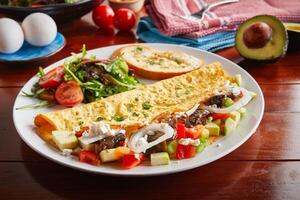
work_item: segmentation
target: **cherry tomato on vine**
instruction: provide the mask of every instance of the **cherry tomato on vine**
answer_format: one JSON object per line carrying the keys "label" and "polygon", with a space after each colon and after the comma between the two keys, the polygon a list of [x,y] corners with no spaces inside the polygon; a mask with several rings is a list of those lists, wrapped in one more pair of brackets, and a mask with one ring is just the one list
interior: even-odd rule
{"label": "cherry tomato on vine", "polygon": [[120,8],[122,9],[118,9],[115,13],[114,20],[113,19],[114,26],[118,29],[122,31],[127,31],[131,29],[135,26],[136,21],[136,17],[134,12],[131,10],[124,8]]}
{"label": "cherry tomato on vine", "polygon": [[106,29],[114,27],[113,26],[114,12],[108,5],[100,5],[94,9],[92,15],[93,20],[96,25],[100,28]]}

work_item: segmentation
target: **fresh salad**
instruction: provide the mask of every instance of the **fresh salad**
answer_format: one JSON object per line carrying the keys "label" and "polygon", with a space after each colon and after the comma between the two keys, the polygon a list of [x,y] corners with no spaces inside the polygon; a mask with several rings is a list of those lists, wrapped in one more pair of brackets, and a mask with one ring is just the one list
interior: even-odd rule
{"label": "fresh salad", "polygon": [[130,169],[137,166],[146,160],[150,160],[151,166],[164,165],[168,165],[171,159],[178,160],[192,158],[202,151],[217,138],[221,136],[226,136],[236,129],[241,120],[246,114],[246,109],[244,106],[248,104],[255,95],[255,94],[239,86],[241,78],[238,74],[234,83],[228,83],[225,87],[225,91],[217,92],[205,102],[200,102],[186,112],[173,113],[163,119],[156,120],[135,132],[128,137],[124,129],[114,129],[107,123],[101,119],[86,127],[74,127],[74,131],[52,131],[53,140],[62,152],[63,155],[71,155],[78,156],[79,161],[97,166],[103,163],[121,160],[120,167],[124,169]]}
{"label": "fresh salad", "polygon": [[104,59],[98,59],[94,56],[86,57],[88,56],[84,45],[80,56],[73,54],[72,59],[68,60],[61,66],[57,67],[46,73],[45,73],[41,67],[39,69],[39,80],[33,87],[30,92],[22,91],[23,95],[27,97],[32,97],[41,100],[39,103],[31,105],[26,105],[17,109],[26,108],[35,108],[48,106],[58,104],[70,107],[74,106],[82,102],[85,103],[92,102],[99,99],[136,88],[140,83],[129,71],[128,66],[125,61],[118,57],[112,60]]}

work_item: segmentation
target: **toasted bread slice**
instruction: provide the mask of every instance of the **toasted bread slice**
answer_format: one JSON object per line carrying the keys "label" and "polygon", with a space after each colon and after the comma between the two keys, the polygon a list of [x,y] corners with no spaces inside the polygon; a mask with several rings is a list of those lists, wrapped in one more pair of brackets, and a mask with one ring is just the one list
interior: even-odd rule
{"label": "toasted bread slice", "polygon": [[133,69],[136,74],[149,79],[159,80],[183,74],[196,69],[203,65],[203,61],[195,57],[180,51],[162,51],[156,50],[150,47],[142,45],[130,45],[119,49],[113,53],[112,58],[114,58],[118,56],[125,60],[130,68]]}

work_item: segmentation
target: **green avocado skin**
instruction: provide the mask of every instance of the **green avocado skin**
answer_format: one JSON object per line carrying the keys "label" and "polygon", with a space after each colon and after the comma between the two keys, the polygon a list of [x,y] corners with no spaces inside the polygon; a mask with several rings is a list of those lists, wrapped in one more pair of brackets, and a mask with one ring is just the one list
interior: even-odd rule
{"label": "green avocado skin", "polygon": [[[259,15],[252,18],[250,18],[241,24],[238,29],[236,34],[235,41],[235,47],[241,56],[247,60],[271,63],[277,62],[280,58],[284,57],[287,51],[289,42],[289,36],[287,30],[283,24],[279,19],[274,16],[268,15]],[[275,32],[276,36],[275,38],[280,38],[283,42],[283,45],[278,46],[273,44],[272,49],[278,49],[276,50],[281,52],[277,55],[271,55],[265,56],[265,57],[261,55],[268,55],[266,54],[270,52],[270,47],[267,48],[265,47],[260,48],[256,54],[255,50],[247,48],[244,44],[243,38],[242,36],[244,32],[243,29],[246,29],[243,27],[247,27],[249,23],[255,23],[255,22],[259,23],[260,22],[264,22],[271,26],[273,28],[275,27],[280,30],[274,31],[273,30],[273,34]],[[267,42],[270,43],[274,39],[273,36],[271,40],[271,41]]]}

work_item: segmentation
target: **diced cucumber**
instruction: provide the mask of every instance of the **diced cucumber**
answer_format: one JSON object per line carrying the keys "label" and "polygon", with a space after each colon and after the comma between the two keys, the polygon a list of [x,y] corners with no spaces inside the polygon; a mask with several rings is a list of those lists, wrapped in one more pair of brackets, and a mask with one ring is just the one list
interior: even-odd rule
{"label": "diced cucumber", "polygon": [[205,128],[209,130],[209,136],[219,136],[220,134],[220,127],[216,124],[212,122],[208,122],[205,126]]}
{"label": "diced cucumber", "polygon": [[197,153],[199,153],[203,151],[208,145],[208,139],[206,138],[201,138],[200,141],[200,143],[196,148]]}
{"label": "diced cucumber", "polygon": [[68,131],[52,131],[52,138],[55,143],[62,152],[64,148],[65,149],[72,149],[76,147],[78,142],[77,137],[75,135]]}
{"label": "diced cucumber", "polygon": [[129,155],[131,152],[129,148],[125,147],[117,147],[117,148],[102,150],[99,155],[101,159],[102,162],[108,162],[115,161],[121,159],[125,155]]}
{"label": "diced cucumber", "polygon": [[238,124],[240,121],[240,113],[237,111],[234,111],[230,112],[230,118],[231,118]]}
{"label": "diced cucumber", "polygon": [[225,107],[229,107],[233,105],[235,103],[231,98],[227,97],[226,99],[225,97],[224,105]]}
{"label": "diced cucumber", "polygon": [[209,130],[205,128],[204,129],[201,133],[201,138],[209,138]]}
{"label": "diced cucumber", "polygon": [[222,123],[221,119],[218,119],[211,121],[216,124],[220,127],[221,125],[221,121]]}
{"label": "diced cucumber", "polygon": [[225,136],[229,134],[235,129],[237,125],[236,121],[235,121],[231,118],[230,117],[225,120],[224,130],[224,134]]}
{"label": "diced cucumber", "polygon": [[241,74],[236,74],[235,77],[235,81],[237,84],[237,85],[241,87],[242,85],[242,78]]}
{"label": "diced cucumber", "polygon": [[239,109],[238,111],[240,114],[242,119],[246,114],[247,112],[247,109],[243,107]]}
{"label": "diced cucumber", "polygon": [[152,166],[163,165],[168,165],[170,162],[169,154],[166,152],[161,152],[157,153],[152,153],[150,156],[150,161]]}
{"label": "diced cucumber", "polygon": [[175,140],[171,141],[167,146],[167,151],[169,154],[170,155],[174,155],[176,153],[176,149],[178,144],[179,143]]}
{"label": "diced cucumber", "polygon": [[82,149],[87,150],[95,150],[95,144],[91,143],[92,144],[86,144],[84,141],[84,139],[83,141],[81,136],[79,139],[78,137],[79,144]]}

